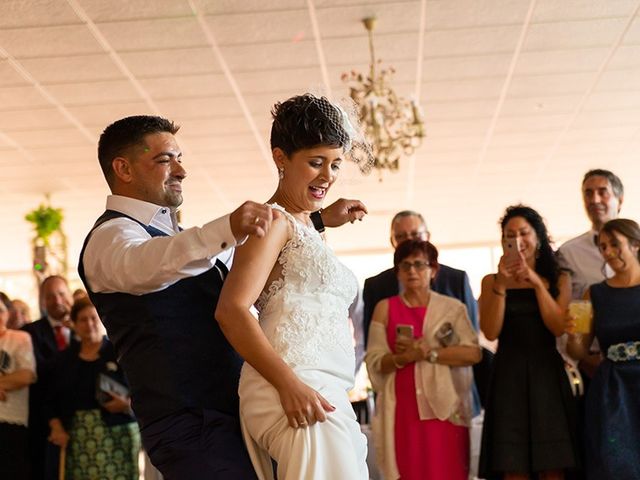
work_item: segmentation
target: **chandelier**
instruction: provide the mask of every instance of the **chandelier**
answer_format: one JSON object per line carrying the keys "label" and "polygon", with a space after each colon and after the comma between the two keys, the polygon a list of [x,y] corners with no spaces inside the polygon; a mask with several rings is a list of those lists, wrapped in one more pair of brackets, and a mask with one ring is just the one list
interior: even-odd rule
{"label": "chandelier", "polygon": [[425,136],[424,126],[416,100],[408,101],[397,95],[389,83],[395,71],[392,66],[377,72],[375,67],[380,65],[380,61],[375,59],[373,36],[376,18],[364,18],[363,23],[368,33],[370,54],[371,58],[369,76],[354,71],[342,74],[342,81],[346,83],[350,90],[350,96],[356,104],[360,121],[365,131],[365,135],[373,150],[374,162],[373,168],[378,169],[381,175],[384,169],[398,171],[400,156],[411,155],[420,144]]}

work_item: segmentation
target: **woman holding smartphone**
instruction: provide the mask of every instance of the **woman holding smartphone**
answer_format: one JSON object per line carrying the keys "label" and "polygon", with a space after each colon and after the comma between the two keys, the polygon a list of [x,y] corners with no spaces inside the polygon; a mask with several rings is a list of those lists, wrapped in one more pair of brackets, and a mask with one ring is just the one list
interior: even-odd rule
{"label": "woman holding smartphone", "polygon": [[373,387],[377,391],[376,414],[372,422],[377,457],[385,479],[448,480],[467,479],[469,472],[469,428],[471,417],[471,395],[472,377],[471,366],[482,359],[477,337],[469,320],[465,306],[457,300],[431,291],[430,284],[438,269],[438,252],[431,243],[419,240],[408,240],[397,248],[394,255],[394,265],[403,294],[380,301],[375,308],[370,329],[366,362]]}
{"label": "woman holding smartphone", "polygon": [[565,328],[565,313],[570,297],[570,277],[560,272],[542,217],[532,208],[519,205],[508,207],[500,222],[505,253],[498,264],[498,272],[483,277],[480,304],[481,329],[488,340],[499,339],[499,345],[493,362],[485,414],[480,462],[480,478],[528,479],[537,474],[539,479],[563,479],[565,470],[577,467],[575,424],[572,396],[561,356],[557,353],[555,338],[563,333]]}

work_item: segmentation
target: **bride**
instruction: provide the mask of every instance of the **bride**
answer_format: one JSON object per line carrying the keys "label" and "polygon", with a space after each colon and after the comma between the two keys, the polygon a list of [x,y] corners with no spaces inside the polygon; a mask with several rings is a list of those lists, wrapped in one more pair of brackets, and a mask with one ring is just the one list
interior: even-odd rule
{"label": "bride", "polygon": [[[271,135],[272,154],[279,173],[279,184],[269,202],[274,214],[273,224],[263,238],[250,237],[236,252],[233,266],[225,282],[215,315],[229,341],[245,360],[239,387],[241,420],[245,441],[260,480],[273,478],[271,456],[277,463],[278,480],[325,479],[369,479],[366,463],[366,443],[347,396],[347,391],[353,386],[355,365],[353,344],[348,323],[348,308],[356,295],[357,283],[354,276],[325,245],[312,223],[310,213],[321,209],[324,200],[351,148],[354,130],[343,111],[324,98],[305,94],[274,105]],[[364,216],[364,206],[358,204],[350,213],[352,220]],[[259,324],[249,311],[254,303],[259,313]]]}

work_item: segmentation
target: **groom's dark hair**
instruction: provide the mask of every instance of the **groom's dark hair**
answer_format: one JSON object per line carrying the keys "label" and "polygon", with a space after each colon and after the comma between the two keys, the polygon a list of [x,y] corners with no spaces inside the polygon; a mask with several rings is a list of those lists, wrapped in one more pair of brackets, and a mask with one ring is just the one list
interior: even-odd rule
{"label": "groom's dark hair", "polygon": [[319,97],[306,93],[306,94],[292,97],[285,101],[276,103],[271,112],[273,119],[270,141],[272,151],[275,147],[282,149],[286,155],[290,156],[298,150],[316,147],[320,145],[346,148],[350,140],[349,135],[343,127],[344,122],[342,114],[339,109],[335,106],[325,97]]}
{"label": "groom's dark hair", "polygon": [[180,127],[169,120],[158,116],[139,115],[124,118],[117,121],[106,127],[100,137],[98,145],[98,158],[104,175],[110,188],[113,185],[114,175],[112,164],[114,158],[128,154],[133,147],[144,145],[144,137],[149,134],[161,133],[166,132],[175,135]]}

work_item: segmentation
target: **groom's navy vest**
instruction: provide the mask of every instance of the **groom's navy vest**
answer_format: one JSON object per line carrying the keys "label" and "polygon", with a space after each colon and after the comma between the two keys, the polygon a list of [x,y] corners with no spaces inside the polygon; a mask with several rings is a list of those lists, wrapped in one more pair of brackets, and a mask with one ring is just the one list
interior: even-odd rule
{"label": "groom's navy vest", "polygon": [[84,250],[93,230],[110,219],[125,217],[137,222],[153,237],[167,235],[159,230],[141,223],[119,212],[107,210],[97,221],[85,240],[80,256],[78,269],[80,276],[117,352],[118,360],[129,381],[134,411],[140,424],[144,426],[162,417],[190,408],[216,409],[232,415],[238,415],[237,389],[242,359],[229,344],[220,329],[214,315],[224,276],[227,272],[226,266],[218,260],[215,267],[197,276],[182,279],[161,291],[140,295],[121,293],[97,293],[92,291],[86,280],[83,263]]}

